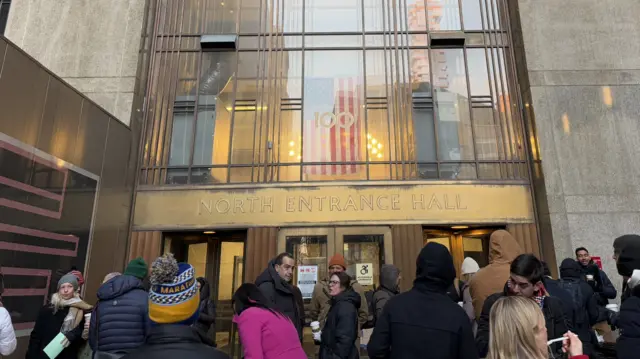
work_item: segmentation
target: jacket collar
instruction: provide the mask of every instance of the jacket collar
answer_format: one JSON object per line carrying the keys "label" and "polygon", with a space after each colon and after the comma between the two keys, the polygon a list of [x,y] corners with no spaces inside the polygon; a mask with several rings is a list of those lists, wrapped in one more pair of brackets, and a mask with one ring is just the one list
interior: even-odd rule
{"label": "jacket collar", "polygon": [[201,338],[191,326],[176,324],[161,324],[152,326],[147,336],[146,341],[146,345],[160,345],[164,343],[193,343],[202,344]]}

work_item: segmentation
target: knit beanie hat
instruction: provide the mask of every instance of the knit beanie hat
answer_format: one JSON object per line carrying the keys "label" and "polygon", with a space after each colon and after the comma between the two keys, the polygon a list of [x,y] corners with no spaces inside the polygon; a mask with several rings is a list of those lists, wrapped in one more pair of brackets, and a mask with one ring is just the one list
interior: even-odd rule
{"label": "knit beanie hat", "polygon": [[74,289],[74,291],[78,290],[79,285],[78,283],[78,279],[74,274],[70,273],[69,273],[67,274],[66,274],[58,281],[57,290],[60,290],[60,287],[64,284],[68,283],[72,285]]}
{"label": "knit beanie hat", "polygon": [[195,323],[197,319],[200,299],[195,277],[195,270],[190,264],[184,263],[177,263],[172,254],[166,254],[158,258],[152,263],[150,276],[151,288],[149,294],[149,317],[152,322],[156,324],[180,324],[191,325]]}
{"label": "knit beanie hat", "polygon": [[138,257],[138,258],[131,260],[128,264],[124,272],[124,275],[128,275],[133,276],[142,280],[147,276],[148,272],[147,264],[142,257]]}
{"label": "knit beanie hat", "polygon": [[478,264],[474,259],[470,257],[466,257],[463,261],[461,268],[461,273],[462,275],[467,274],[472,274],[478,272],[480,268]]}
{"label": "knit beanie hat", "polygon": [[330,259],[329,266],[330,267],[334,265],[338,265],[342,267],[346,270],[346,262],[344,256],[341,254],[336,254]]}

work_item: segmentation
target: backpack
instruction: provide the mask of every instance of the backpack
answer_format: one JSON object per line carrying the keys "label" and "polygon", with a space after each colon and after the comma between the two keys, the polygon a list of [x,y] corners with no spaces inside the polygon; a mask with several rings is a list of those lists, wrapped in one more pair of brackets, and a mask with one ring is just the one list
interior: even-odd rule
{"label": "backpack", "polygon": [[561,279],[559,282],[560,287],[566,291],[571,295],[574,307],[574,311],[573,320],[574,328],[580,327],[587,322],[586,315],[584,308],[584,297],[582,291],[580,287],[580,282],[575,280],[571,280]]}
{"label": "backpack", "polygon": [[370,290],[366,292],[365,293],[365,298],[367,302],[368,308],[368,316],[367,321],[363,324],[362,329],[367,329],[374,328],[376,320],[375,315],[375,308],[374,295],[376,291],[375,288],[374,290]]}

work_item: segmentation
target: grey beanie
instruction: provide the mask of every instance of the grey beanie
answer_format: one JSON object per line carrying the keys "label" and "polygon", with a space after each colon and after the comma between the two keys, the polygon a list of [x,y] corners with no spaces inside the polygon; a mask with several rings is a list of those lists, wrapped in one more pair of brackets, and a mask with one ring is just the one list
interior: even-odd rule
{"label": "grey beanie", "polygon": [[69,273],[62,276],[62,277],[58,282],[57,290],[59,290],[62,285],[66,283],[72,284],[74,291],[77,291],[79,286],[78,283],[78,278],[73,274]]}

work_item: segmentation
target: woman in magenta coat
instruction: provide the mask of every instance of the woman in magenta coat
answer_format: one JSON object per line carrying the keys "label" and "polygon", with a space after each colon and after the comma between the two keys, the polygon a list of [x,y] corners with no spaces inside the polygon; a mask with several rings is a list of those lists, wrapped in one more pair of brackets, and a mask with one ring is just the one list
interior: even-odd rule
{"label": "woman in magenta coat", "polygon": [[239,336],[244,349],[244,359],[307,359],[307,356],[302,348],[296,328],[287,316],[274,309],[255,284],[245,283],[238,288],[233,297],[234,310],[236,314],[234,320],[238,327]]}

